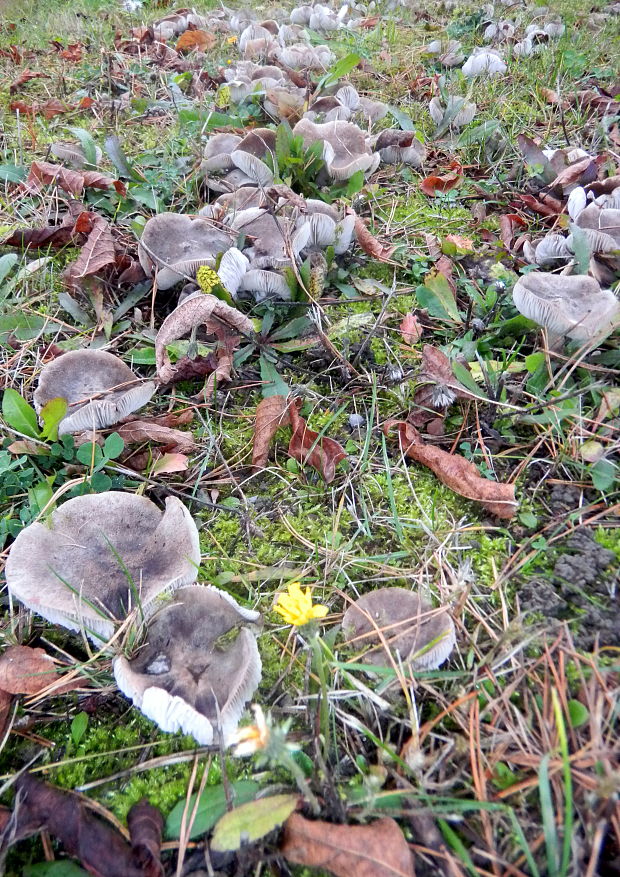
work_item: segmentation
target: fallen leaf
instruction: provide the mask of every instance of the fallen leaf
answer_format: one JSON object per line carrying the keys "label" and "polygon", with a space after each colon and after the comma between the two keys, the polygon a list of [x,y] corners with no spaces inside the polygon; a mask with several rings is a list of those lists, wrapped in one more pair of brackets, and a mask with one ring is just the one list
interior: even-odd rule
{"label": "fallen leaf", "polygon": [[[0,689],[0,741],[3,740],[11,714],[11,709],[13,702],[13,697],[8,693]],[[2,831],[2,825],[0,821],[0,836]]]}
{"label": "fallen leaf", "polygon": [[152,441],[164,445],[172,453],[184,454],[194,451],[199,447],[194,440],[191,433],[169,427],[155,422],[139,419],[135,419],[119,427],[115,430],[123,439],[126,444],[133,444],[145,441]]}
{"label": "fallen leaf", "polygon": [[551,183],[551,188],[559,187],[563,189],[576,185],[583,185],[593,182],[597,177],[600,160],[592,158],[588,156],[575,162],[559,172],[555,178]]}
{"label": "fallen leaf", "polygon": [[96,877],[159,877],[162,868],[146,870],[135,862],[132,849],[120,834],[86,807],[79,795],[63,791],[36,779],[26,772],[15,781],[16,798],[13,811],[0,836],[0,849],[5,850],[17,839],[44,830],[59,839],[68,854],[79,860],[86,870]]}
{"label": "fallen leaf", "polygon": [[200,29],[194,30],[186,30],[178,39],[175,47],[177,52],[188,52],[194,50],[205,52],[212,48],[216,45],[217,41],[216,37],[212,34]]}
{"label": "fallen leaf", "polygon": [[347,215],[355,215],[355,232],[357,240],[360,246],[365,253],[375,259],[382,262],[388,261],[397,247],[382,244],[370,233],[361,217],[358,216],[352,208],[347,208]]}
{"label": "fallen leaf", "polygon": [[75,285],[77,280],[96,273],[115,261],[115,251],[111,228],[108,222],[102,216],[96,216],[93,221],[93,227],[76,261],[70,265],[63,275],[70,285]]}
{"label": "fallen leaf", "polygon": [[456,234],[448,234],[445,238],[446,241],[454,245],[459,253],[462,254],[470,253],[474,251],[474,243],[472,239]]}
{"label": "fallen leaf", "polygon": [[546,203],[529,194],[516,194],[515,197],[532,210],[541,215],[551,217],[557,217],[563,210],[563,204],[555,199],[548,196],[546,199]]}
{"label": "fallen leaf", "polygon": [[143,877],[161,877],[163,870],[160,858],[162,835],[164,820],[161,811],[149,803],[147,799],[143,798],[131,807],[127,817],[127,821],[135,864],[142,869]]}
{"label": "fallen leaf", "polygon": [[232,809],[219,819],[215,827],[210,843],[211,849],[218,852],[239,850],[244,844],[255,842],[285,822],[300,802],[297,794],[280,794],[257,799]]}
{"label": "fallen leaf", "polygon": [[9,93],[12,94],[18,90],[21,86],[30,81],[37,78],[50,78],[49,74],[38,71],[32,71],[27,69],[21,72],[14,81],[9,85]]}
{"label": "fallen leaf", "polygon": [[270,444],[279,427],[290,423],[290,417],[288,413],[288,401],[283,395],[274,395],[262,399],[256,409],[252,456],[252,466],[259,469],[266,468]]}
{"label": "fallen leaf", "polygon": [[57,115],[67,113],[73,109],[65,103],[56,98],[52,98],[42,103],[37,105],[37,112],[43,115],[48,121]]}
{"label": "fallen leaf", "polygon": [[48,162],[36,161],[32,163],[28,177],[20,186],[24,190],[32,193],[40,191],[42,185],[53,183],[77,198],[85,188],[107,189],[114,188],[122,194],[126,193],[125,183],[106,176],[96,171],[89,171],[79,172]]}
{"label": "fallen leaf", "polygon": [[338,442],[325,436],[319,437],[318,433],[308,428],[305,420],[299,415],[298,410],[299,401],[292,401],[289,406],[288,411],[293,432],[288,449],[288,454],[302,464],[309,464],[318,471],[327,483],[333,481],[338,463],[347,457],[346,452]]}
{"label": "fallen leaf", "polygon": [[414,877],[413,857],[401,830],[394,819],[384,818],[363,826],[338,825],[319,820],[310,820],[296,813],[290,816],[285,825],[283,842],[280,851],[290,863],[326,870],[339,877]]}
{"label": "fallen leaf", "polygon": [[179,453],[167,453],[158,459],[153,466],[150,474],[155,475],[170,474],[185,471],[189,468],[189,461],[186,455]]}
{"label": "fallen leaf", "polygon": [[71,62],[76,63],[82,60],[82,50],[83,46],[79,42],[74,44],[69,44],[67,48],[60,51],[58,56],[63,59]]}
{"label": "fallen leaf", "polygon": [[384,431],[387,435],[392,427],[397,427],[402,450],[405,455],[430,468],[439,479],[456,493],[468,499],[478,502],[491,513],[501,518],[508,519],[512,518],[517,509],[514,484],[505,484],[484,478],[479,473],[475,465],[464,458],[423,442],[419,433],[409,422],[391,420],[384,423]]}
{"label": "fallen leaf", "polygon": [[419,185],[422,192],[428,196],[433,197],[439,192],[447,192],[459,185],[463,179],[462,169],[459,167],[443,175],[431,175],[422,180]]}
{"label": "fallen leaf", "polygon": [[129,285],[134,286],[146,279],[146,275],[142,267],[139,262],[135,260],[131,260],[130,264],[125,268],[123,269],[116,282],[120,285],[128,284]]}
{"label": "fallen leaf", "polygon": [[34,115],[36,111],[35,107],[32,105],[28,105],[25,101],[21,100],[17,100],[9,102],[9,108],[11,112],[19,112],[25,115]]}
{"label": "fallen leaf", "polygon": [[36,694],[58,679],[55,665],[51,657],[42,649],[19,645],[13,645],[6,649],[0,658],[0,689],[10,694]]}
{"label": "fallen leaf", "polygon": [[401,336],[405,344],[411,345],[418,341],[422,336],[423,330],[419,320],[413,313],[407,313],[399,326]]}
{"label": "fallen leaf", "polygon": [[60,225],[16,230],[8,237],[2,241],[2,245],[18,247],[23,249],[30,248],[61,248],[71,243],[78,243],[75,239],[76,234],[89,233],[92,228],[92,223],[95,215],[87,211],[81,212],[76,218],[70,210],[65,216]]}

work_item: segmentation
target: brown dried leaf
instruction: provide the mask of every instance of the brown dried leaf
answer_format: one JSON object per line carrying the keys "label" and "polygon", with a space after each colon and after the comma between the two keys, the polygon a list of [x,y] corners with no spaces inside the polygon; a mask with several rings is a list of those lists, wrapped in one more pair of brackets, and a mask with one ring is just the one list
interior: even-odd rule
{"label": "brown dried leaf", "polygon": [[163,872],[160,856],[162,833],[164,821],[163,816],[159,809],[150,804],[147,799],[143,799],[133,805],[128,814],[127,821],[132,846],[133,860],[142,870],[144,877],[159,877]]}
{"label": "brown dried leaf", "polygon": [[298,402],[291,402],[288,409],[290,420],[293,430],[288,450],[289,455],[302,464],[309,464],[318,471],[327,484],[334,480],[337,464],[348,456],[338,442],[325,436],[321,437],[314,431],[308,428],[306,422],[298,413]]}
{"label": "brown dried leaf", "polygon": [[266,468],[270,444],[272,439],[280,426],[287,425],[290,421],[287,399],[281,395],[274,395],[264,398],[257,406],[254,431],[252,457],[252,466],[259,469]]}
{"label": "brown dried leaf", "polygon": [[463,175],[459,167],[454,170],[442,175],[431,175],[421,181],[419,185],[422,192],[430,197],[434,197],[437,192],[447,192],[459,185],[463,179]]}
{"label": "brown dried leaf", "polygon": [[407,313],[400,324],[399,329],[403,340],[405,344],[412,345],[422,337],[423,329],[419,320],[418,317],[411,313]]}
{"label": "brown dried leaf", "polygon": [[82,50],[83,46],[78,42],[78,43],[68,45],[67,49],[64,49],[59,52],[59,57],[70,62],[76,63],[82,60]]}
{"label": "brown dried leaf", "polygon": [[365,826],[337,825],[319,820],[310,820],[294,812],[285,823],[284,835],[281,852],[290,863],[325,869],[339,877],[414,877],[413,858],[402,832],[395,820],[385,817]]}
{"label": "brown dried leaf", "polygon": [[389,246],[382,244],[370,233],[361,217],[358,216],[352,208],[347,208],[347,214],[355,216],[355,232],[357,240],[360,246],[365,253],[381,262],[389,261],[396,248],[395,246]]}
{"label": "brown dried leaf", "polygon": [[77,198],[85,188],[107,189],[114,188],[122,194],[126,192],[125,184],[104,175],[96,171],[90,171],[78,172],[53,163],[38,161],[32,163],[28,177],[20,186],[24,190],[30,192],[38,192],[42,185],[53,183]]}
{"label": "brown dried leaf", "polygon": [[194,50],[205,52],[216,46],[217,41],[216,37],[212,34],[200,29],[194,30],[186,30],[179,38],[175,47],[177,52],[188,52]]}
{"label": "brown dried leaf", "polygon": [[423,442],[419,433],[411,424],[401,421],[387,421],[384,425],[384,431],[387,435],[392,427],[397,427],[402,450],[405,455],[430,468],[439,479],[456,493],[468,499],[478,502],[491,513],[501,518],[508,519],[512,518],[517,509],[514,484],[504,484],[481,477],[475,465],[464,458]]}
{"label": "brown dried leaf", "polygon": [[[16,839],[44,829],[60,840],[69,855],[78,859],[86,870],[96,877],[145,877],[145,870],[135,862],[132,849],[118,832],[93,814],[92,810],[86,808],[80,796],[66,792],[38,780],[26,773],[15,782],[16,796],[14,810],[0,837],[0,849],[5,849]],[[149,877],[161,872],[151,871]]]}
{"label": "brown dried leaf", "polygon": [[190,453],[199,447],[194,440],[192,434],[147,420],[135,419],[116,429],[126,444],[133,444],[145,441],[152,441],[165,445],[167,451],[177,453]]}
{"label": "brown dried leaf", "polygon": [[36,111],[44,116],[48,121],[57,115],[66,113],[71,111],[73,108],[56,98],[52,98],[36,106]]}
{"label": "brown dried leaf", "polygon": [[79,279],[96,273],[111,264],[115,263],[115,256],[114,241],[109,223],[102,216],[95,216],[92,229],[76,261],[70,266],[66,275],[71,285]]}
{"label": "brown dried leaf", "polygon": [[13,645],[6,649],[0,658],[0,689],[10,694],[35,694],[47,687],[58,678],[53,660],[43,649],[17,645]]}
{"label": "brown dried leaf", "polygon": [[570,186],[588,184],[597,178],[599,159],[594,159],[588,156],[575,162],[559,172],[551,184],[551,188],[559,187],[563,189]]}
{"label": "brown dried leaf", "polygon": [[[0,740],[2,740],[6,731],[8,723],[10,718],[13,699],[12,695],[0,689]],[[1,820],[0,819],[0,835],[3,828]],[[2,811],[4,814],[4,809]]]}
{"label": "brown dried leaf", "polygon": [[32,71],[27,69],[21,72],[14,81],[9,85],[9,93],[12,94],[16,92],[21,86],[30,81],[37,78],[50,78],[49,75],[39,71]]}
{"label": "brown dried leaf", "polygon": [[170,474],[185,471],[189,468],[189,461],[187,456],[180,453],[166,453],[156,461],[151,471],[152,475]]}

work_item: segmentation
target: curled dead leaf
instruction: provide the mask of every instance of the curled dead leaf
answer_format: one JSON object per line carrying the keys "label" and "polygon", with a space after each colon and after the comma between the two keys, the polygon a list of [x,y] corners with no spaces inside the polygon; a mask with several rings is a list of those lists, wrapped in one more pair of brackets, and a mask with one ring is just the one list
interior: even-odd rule
{"label": "curled dead leaf", "polygon": [[413,858],[402,832],[395,820],[388,818],[380,819],[367,825],[338,825],[319,820],[310,820],[295,812],[286,821],[281,852],[290,863],[325,869],[339,877],[414,877]]}
{"label": "curled dead leaf", "polygon": [[20,73],[14,81],[9,85],[9,93],[12,94],[16,92],[21,86],[30,81],[37,78],[50,78],[49,75],[39,71],[34,71],[27,69]]}
{"label": "curled dead leaf", "polygon": [[[19,645],[13,645],[6,649],[0,658],[0,690],[13,695],[22,694],[33,695],[38,693],[59,680],[54,661],[43,649]],[[54,689],[55,693],[71,690],[79,684],[74,680],[60,685]]]}
{"label": "curled dead leaf", "polygon": [[355,232],[358,243],[364,252],[371,257],[383,262],[388,261],[397,247],[382,244],[370,233],[361,217],[358,216],[352,208],[347,208],[347,214],[355,216]]}
{"label": "curled dead leaf", "polygon": [[401,336],[405,344],[410,345],[414,344],[422,337],[423,329],[418,317],[411,313],[407,313],[399,325]]}
{"label": "curled dead leaf", "polygon": [[302,464],[309,464],[318,471],[327,483],[333,481],[338,463],[347,457],[346,452],[338,442],[309,429],[305,420],[298,413],[299,400],[289,403],[288,412],[293,430],[288,450],[289,455]]}
{"label": "curled dead leaf", "polygon": [[463,179],[463,175],[460,166],[456,166],[452,171],[442,175],[430,175],[420,182],[420,188],[423,193],[433,198],[439,192],[447,192],[459,185]]}
{"label": "curled dead leaf", "polygon": [[479,473],[475,465],[464,458],[423,442],[419,433],[409,422],[391,420],[384,423],[384,431],[387,436],[393,427],[397,427],[402,450],[405,455],[431,469],[438,478],[452,490],[465,498],[478,502],[491,513],[503,519],[511,519],[517,510],[514,484],[505,484],[484,478]]}
{"label": "curled dead leaf", "polygon": [[136,419],[122,425],[115,430],[127,444],[133,444],[145,441],[153,441],[159,444],[163,444],[170,453],[177,453],[181,454],[190,453],[199,447],[194,440],[191,433],[176,429],[152,421]]}
{"label": "curled dead leaf", "polygon": [[263,399],[256,409],[252,456],[252,466],[259,469],[264,468],[267,464],[270,443],[279,427],[290,423],[290,418],[288,412],[288,401],[283,395],[273,395]]}

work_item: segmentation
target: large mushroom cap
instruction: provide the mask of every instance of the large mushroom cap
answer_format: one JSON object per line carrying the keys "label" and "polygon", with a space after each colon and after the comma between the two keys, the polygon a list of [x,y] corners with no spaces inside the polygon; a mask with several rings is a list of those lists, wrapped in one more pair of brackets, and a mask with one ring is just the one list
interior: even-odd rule
{"label": "large mushroom cap", "polygon": [[302,119],[294,127],[293,134],[302,137],[304,148],[309,148],[315,141],[323,141],[323,156],[329,176],[335,180],[347,180],[357,171],[372,172],[377,168],[380,159],[378,153],[372,153],[364,134],[357,125],[340,120],[318,124],[308,119]]}
{"label": "large mushroom cap", "polygon": [[44,366],[39,377],[39,382],[34,394],[34,404],[38,413],[53,398],[65,398],[69,409],[57,428],[60,435],[99,429],[116,424],[123,418],[145,405],[155,392],[155,383],[141,381],[121,359],[106,351],[83,349],[65,353]]}
{"label": "large mushroom cap", "polygon": [[111,491],[70,499],[53,512],[48,522],[31,524],[18,535],[11,548],[6,566],[6,578],[10,593],[29,608],[50,621],[75,631],[83,629],[93,642],[109,639],[114,632],[115,622],[124,619],[131,610],[140,607],[144,612],[157,596],[193,581],[200,561],[198,531],[188,510],[178,499],[168,497],[164,513],[149,499],[129,493]]}
{"label": "large mushroom cap", "polygon": [[162,213],[151,218],[145,225],[138,250],[139,260],[144,270],[149,274],[154,266],[158,268],[157,283],[160,289],[165,290],[170,288],[182,279],[184,275],[194,276],[198,268],[203,265],[214,266],[217,255],[227,250],[232,244],[232,238],[222,231],[215,228],[207,220],[174,213]]}
{"label": "large mushroom cap", "polygon": [[119,656],[114,663],[114,672],[118,686],[145,715],[157,723],[162,730],[170,732],[182,731],[192,735],[200,744],[209,744],[220,737],[226,745],[236,729],[244,707],[258,685],[261,675],[261,663],[254,634],[251,629],[260,618],[260,613],[242,608],[229,595],[210,586],[194,586],[177,591],[172,602],[156,614],[148,626],[145,644],[131,661]]}
{"label": "large mushroom cap", "polygon": [[415,593],[400,587],[390,587],[376,590],[365,594],[349,607],[344,616],[342,625],[344,634],[355,649],[368,649],[364,655],[364,661],[375,666],[391,666],[391,659],[383,645],[384,641],[389,648],[393,659],[411,665],[413,669],[436,669],[447,659],[456,642],[453,620],[445,609],[434,609],[422,601]]}
{"label": "large mushroom cap", "polygon": [[611,331],[620,321],[620,304],[611,290],[602,290],[596,280],[587,276],[560,276],[538,272],[531,272],[518,280],[513,290],[513,301],[520,313],[547,329],[554,336],[567,336],[575,341],[588,342]]}

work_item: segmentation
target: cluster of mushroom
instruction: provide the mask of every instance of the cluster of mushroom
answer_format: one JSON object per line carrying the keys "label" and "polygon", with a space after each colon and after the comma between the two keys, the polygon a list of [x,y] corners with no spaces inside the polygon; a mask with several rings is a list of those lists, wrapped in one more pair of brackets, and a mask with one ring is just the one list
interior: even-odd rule
{"label": "cluster of mushroom", "polygon": [[573,187],[568,197],[567,210],[572,221],[568,236],[553,231],[534,244],[527,241],[524,245],[524,255],[531,264],[554,267],[573,261],[577,247],[584,244],[590,254],[590,272],[599,283],[612,284],[620,270],[620,187],[596,197],[582,186]]}

